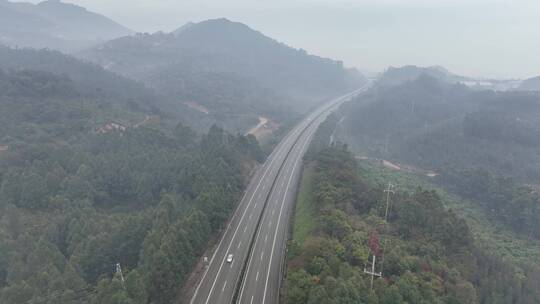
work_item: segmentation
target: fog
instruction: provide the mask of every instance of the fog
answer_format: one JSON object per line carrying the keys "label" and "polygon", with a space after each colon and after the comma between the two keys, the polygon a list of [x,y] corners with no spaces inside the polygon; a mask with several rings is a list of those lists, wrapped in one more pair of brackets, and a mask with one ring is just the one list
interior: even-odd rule
{"label": "fog", "polygon": [[380,71],[389,66],[398,66],[408,64],[425,65],[442,65],[455,72],[468,75],[501,78],[525,78],[538,75],[540,68],[540,41],[534,31],[540,28],[540,2],[535,0],[451,0],[436,1],[418,0],[386,0],[382,1],[322,0],[311,1],[301,0],[248,1],[192,0],[177,1],[167,0],[65,0],[105,15],[136,31],[151,32],[161,30],[170,31],[189,21],[199,21],[211,18],[224,17],[245,23],[268,35],[295,47],[301,47],[312,53],[343,60],[346,65],[358,67],[365,71]]}

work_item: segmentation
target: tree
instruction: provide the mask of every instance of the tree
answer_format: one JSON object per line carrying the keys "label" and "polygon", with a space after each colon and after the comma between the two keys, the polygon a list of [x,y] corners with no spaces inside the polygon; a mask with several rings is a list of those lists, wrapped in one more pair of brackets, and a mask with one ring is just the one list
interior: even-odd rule
{"label": "tree", "polygon": [[390,286],[390,287],[384,290],[380,296],[380,304],[399,304],[404,303],[403,298],[400,293],[398,288],[395,286]]}
{"label": "tree", "polygon": [[133,270],[128,273],[126,279],[125,284],[127,292],[130,298],[133,299],[133,304],[147,304],[147,298],[146,287],[144,283],[143,277],[141,276],[137,270]]}
{"label": "tree", "polygon": [[343,239],[353,231],[347,221],[347,216],[343,211],[339,210],[332,210],[324,216],[323,220],[325,224],[325,228],[327,233],[331,236],[339,239]]}
{"label": "tree", "polygon": [[308,273],[301,269],[301,270],[290,273],[287,278],[287,287],[288,285],[287,294],[287,303],[296,303],[300,304],[307,303],[308,298],[312,288],[313,284]]}
{"label": "tree", "polygon": [[99,282],[96,291],[96,295],[91,303],[95,304],[133,304],[135,303],[128,295],[126,291],[123,286],[123,284],[120,279],[115,277],[111,280],[108,279],[104,279]]}
{"label": "tree", "polygon": [[2,303],[26,303],[30,301],[33,297],[36,292],[25,282],[23,281],[19,283],[11,285],[3,289],[0,298]]}

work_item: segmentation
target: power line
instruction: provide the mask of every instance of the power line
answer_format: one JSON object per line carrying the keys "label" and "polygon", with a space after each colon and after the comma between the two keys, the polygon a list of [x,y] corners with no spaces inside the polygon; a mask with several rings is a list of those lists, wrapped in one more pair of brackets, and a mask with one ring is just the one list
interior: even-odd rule
{"label": "power line", "polygon": [[380,277],[382,277],[382,272],[375,272],[376,254],[375,256],[375,252],[372,257],[371,268],[371,270],[366,269],[365,267],[364,272],[365,273],[371,276],[370,290],[373,290],[374,278],[375,276]]}
{"label": "power line", "polygon": [[[374,278],[377,277],[382,277],[382,269],[384,269],[384,253],[385,253],[387,237],[384,238],[382,251],[379,251],[379,237],[375,230],[370,239],[369,243],[371,254],[372,252],[372,258],[371,262],[369,261],[369,256],[365,267],[364,268],[364,273],[371,276],[370,286],[370,290],[373,290]],[[383,191],[386,193],[386,203],[384,215],[384,224],[385,230],[387,230],[388,224],[388,217],[390,209],[390,196],[395,194],[395,191],[393,190],[394,186],[392,183],[388,183],[388,188]],[[377,254],[381,254],[381,265],[380,267],[381,271],[377,272],[375,271],[377,258]],[[371,264],[371,269],[366,268],[367,263],[372,263]]]}
{"label": "power line", "polygon": [[394,195],[395,191],[393,190],[394,186],[394,185],[390,183],[389,182],[388,187],[384,192],[386,193],[386,206],[384,220],[384,224],[386,235],[384,238],[383,242],[383,246],[381,260],[381,270],[385,269],[384,268],[384,265],[385,259],[384,259],[386,247],[387,239],[389,234],[387,230],[388,230],[388,217],[390,206],[390,194]]}

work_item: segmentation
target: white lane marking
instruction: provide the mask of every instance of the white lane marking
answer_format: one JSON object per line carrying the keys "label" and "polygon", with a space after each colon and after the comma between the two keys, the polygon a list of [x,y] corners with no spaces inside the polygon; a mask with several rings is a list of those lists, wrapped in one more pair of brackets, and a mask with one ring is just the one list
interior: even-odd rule
{"label": "white lane marking", "polygon": [[[269,264],[265,282],[265,285],[262,304],[265,304],[269,277],[272,266],[273,255],[274,253],[277,235],[279,228],[279,223],[281,219],[283,210],[284,203],[288,195],[285,194],[282,201],[278,218],[278,224],[275,230],[272,248],[270,253]],[[289,179],[285,193],[287,193],[290,186],[299,161],[301,158],[301,153],[300,153],[294,164],[292,173],[289,178]],[[301,148],[300,151],[304,151],[305,145],[309,142],[315,131],[313,131],[306,139]]]}
{"label": "white lane marking", "polygon": [[259,271],[257,271],[256,276],[256,281],[258,281],[259,273]]}
{"label": "white lane marking", "polygon": [[245,226],[243,233],[245,233],[247,229],[247,226]]}
{"label": "white lane marking", "polygon": [[[338,103],[338,100],[345,99],[349,98],[353,96],[357,93],[361,91],[363,89],[358,89],[360,90],[355,91],[352,93],[340,97],[332,102],[333,103]],[[244,278],[242,285],[241,292],[239,297],[240,301],[243,299],[243,295],[247,281]],[[250,267],[251,269],[253,255],[250,255],[250,258],[248,264],[248,268],[246,272],[246,273],[250,273]],[[254,249],[257,245],[259,239],[259,235],[261,231],[261,229],[259,229],[257,233]],[[249,303],[253,304],[254,296],[251,297],[251,302]],[[304,123],[302,123],[297,127],[299,128]],[[313,135],[313,134],[314,133],[310,134]],[[276,203],[278,203],[277,200]]]}
{"label": "white lane marking", "polygon": [[[239,297],[239,301],[242,301],[246,282],[247,275],[245,275],[242,284],[241,292]],[[255,239],[255,243],[253,249],[254,251],[256,247],[257,249],[257,245],[259,242],[259,237],[262,230],[263,229],[258,229]],[[250,272],[250,270],[252,263],[252,259],[253,261],[254,254],[250,254],[249,256],[248,267],[246,273],[247,274],[251,273]],[[263,214],[263,221],[265,217],[265,214]],[[252,300],[253,302],[253,298],[252,296]]]}
{"label": "white lane marking", "polygon": [[[206,299],[205,304],[208,304],[209,301],[214,289],[226,259],[227,255],[230,250],[239,228],[255,196],[265,177],[272,165],[276,159],[274,156],[266,168],[253,193],[237,225],[227,249],[219,268]],[[190,304],[192,304],[196,297],[199,289],[206,276],[210,267],[208,267],[193,296]],[[218,252],[224,238],[223,236],[211,260],[209,265],[211,265],[214,259],[216,253]],[[229,228],[232,221],[228,225],[226,231],[224,235],[225,236]],[[280,150],[287,145],[285,144],[279,148]],[[285,141],[286,144],[290,139],[290,138]],[[239,207],[236,208],[239,210]],[[279,154],[279,150],[277,153]]]}
{"label": "white lane marking", "polygon": [[[245,288],[247,280],[245,279],[249,276],[247,275],[246,275],[242,283],[241,292],[239,298],[239,303],[242,303],[243,295]],[[255,255],[251,254],[249,258],[247,271],[245,272],[250,275],[250,269],[253,264],[252,261]],[[263,229],[258,229],[257,235],[256,235],[255,239],[255,243],[253,249],[255,252],[255,248],[256,249],[260,239],[259,236],[262,230]],[[265,236],[265,243],[267,243],[268,239],[268,233],[266,233]],[[263,260],[264,256],[264,252],[263,250],[261,257],[261,261]],[[279,200],[275,200],[275,204],[279,204]],[[275,213],[275,207],[274,205],[273,214]],[[252,302],[253,300],[253,295],[252,297]],[[264,222],[264,217],[263,220]]]}
{"label": "white lane marking", "polygon": [[240,241],[237,247],[238,250],[242,244],[242,241]]}
{"label": "white lane marking", "polygon": [[222,291],[222,293],[225,289],[227,284],[227,282],[226,280],[223,286]]}

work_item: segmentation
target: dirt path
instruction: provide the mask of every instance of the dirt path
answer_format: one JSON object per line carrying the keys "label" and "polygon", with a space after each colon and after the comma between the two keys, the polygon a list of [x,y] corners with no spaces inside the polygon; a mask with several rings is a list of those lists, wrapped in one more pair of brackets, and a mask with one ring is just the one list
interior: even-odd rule
{"label": "dirt path", "polygon": [[256,133],[268,123],[269,119],[265,117],[261,116],[259,116],[259,123],[248,131],[245,135],[250,134],[256,135],[254,134]]}
{"label": "dirt path", "polygon": [[210,113],[209,109],[199,104],[192,102],[184,102],[183,104],[188,107],[192,109],[205,114],[209,114]]}
{"label": "dirt path", "polygon": [[253,135],[259,140],[264,137],[268,135],[273,133],[274,131],[278,129],[278,125],[272,121],[268,118],[261,116],[259,116],[259,123],[248,131],[245,135],[251,134]]}
{"label": "dirt path", "polygon": [[138,128],[138,127],[142,126],[150,121],[151,117],[148,115],[146,115],[146,116],[143,121],[142,121],[138,123],[133,125],[134,128]]}
{"label": "dirt path", "polygon": [[389,161],[387,160],[380,159],[362,156],[356,156],[355,158],[359,160],[366,160],[377,161],[383,166],[389,169],[397,171],[401,171],[418,174],[427,176],[428,177],[435,177],[439,175],[438,173],[433,171],[429,170],[422,169],[411,165],[407,165]]}

